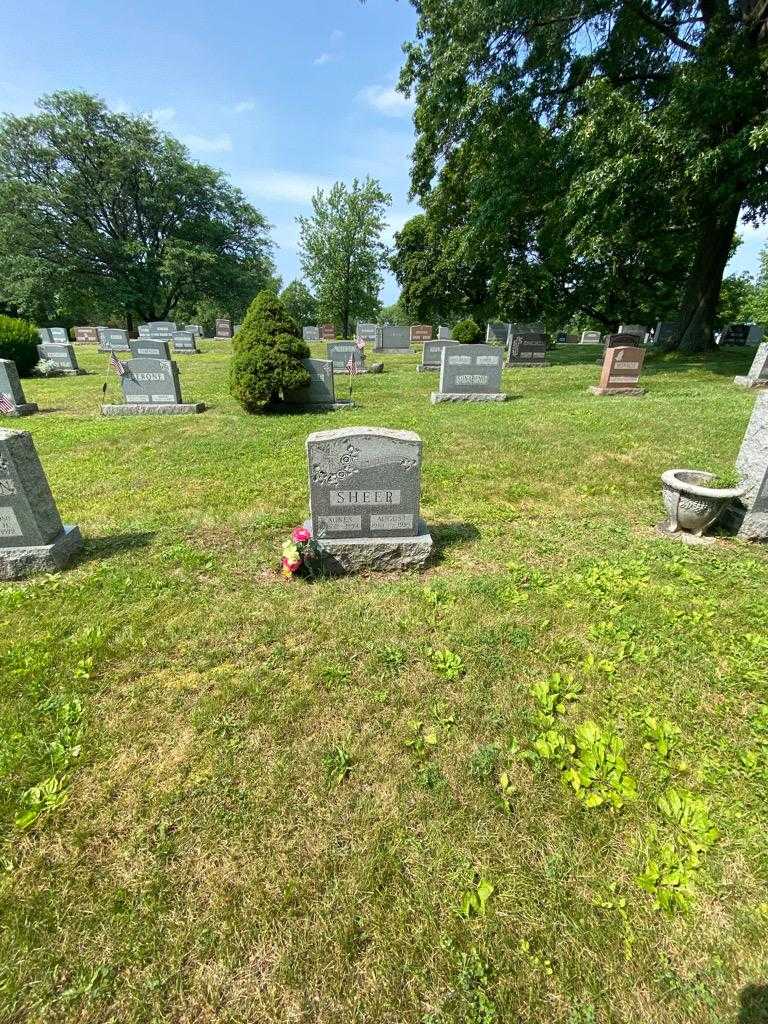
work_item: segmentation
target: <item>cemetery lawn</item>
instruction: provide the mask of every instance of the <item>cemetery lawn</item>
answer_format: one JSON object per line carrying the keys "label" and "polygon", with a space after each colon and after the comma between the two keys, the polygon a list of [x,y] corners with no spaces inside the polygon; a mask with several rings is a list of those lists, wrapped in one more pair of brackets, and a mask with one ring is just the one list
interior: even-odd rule
{"label": "cemetery lawn", "polygon": [[[518,398],[502,405],[429,406],[437,375],[415,373],[417,357],[385,357],[386,373],[355,379],[356,410],[324,415],[245,416],[227,392],[228,343],[202,342],[203,356],[179,358],[183,398],[210,404],[203,416],[105,419],[97,415],[107,357],[77,346],[87,377],[23,382],[41,414],[8,425],[31,430],[65,523],[78,523],[87,541],[82,559],[64,574],[0,587],[0,828],[0,1022],[300,1022],[308,1024],[689,1024],[756,1024],[768,1017],[768,550],[722,538],[713,547],[690,547],[659,538],[661,472],[673,466],[731,472],[755,397],[731,383],[750,366],[752,351],[727,350],[706,363],[650,357],[643,399],[593,398],[586,389],[598,379],[597,348],[560,349],[546,369],[504,371],[504,387]],[[277,573],[280,543],[308,513],[304,441],[309,432],[348,424],[413,429],[424,439],[422,511],[436,538],[436,559],[425,573],[305,583],[284,581]]]}

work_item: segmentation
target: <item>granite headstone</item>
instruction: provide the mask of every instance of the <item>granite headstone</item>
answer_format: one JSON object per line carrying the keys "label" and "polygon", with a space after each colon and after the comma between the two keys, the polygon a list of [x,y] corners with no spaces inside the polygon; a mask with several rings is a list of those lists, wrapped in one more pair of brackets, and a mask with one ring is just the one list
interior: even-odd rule
{"label": "granite headstone", "polygon": [[73,346],[69,344],[51,343],[43,343],[37,347],[39,358],[51,363],[59,370],[66,375],[78,375],[82,373],[79,367]]}
{"label": "granite headstone", "polygon": [[546,366],[547,336],[542,333],[525,333],[523,334],[510,334],[507,351],[509,367],[523,367]]}
{"label": "granite headstone", "polygon": [[361,370],[364,366],[364,354],[354,341],[335,341],[326,343],[326,358],[331,361],[333,365],[334,372],[345,372],[350,358],[350,356]]}
{"label": "granite headstone", "polygon": [[422,347],[422,361],[417,367],[418,372],[433,371],[439,371],[441,367],[442,352],[445,347],[457,344],[457,343],[447,339],[439,339],[425,342]]}
{"label": "granite headstone", "polygon": [[0,580],[15,580],[37,573],[52,572],[64,567],[83,544],[78,527],[63,525],[30,433],[23,431],[0,429]]}
{"label": "granite headstone", "polygon": [[378,323],[363,323],[361,322],[356,324],[355,338],[368,342],[375,347],[378,337],[379,329]]}
{"label": "granite headstone", "polygon": [[620,395],[637,397],[645,394],[645,390],[639,386],[639,380],[645,356],[645,349],[634,346],[619,345],[607,348],[604,357],[599,386],[590,388],[591,393],[600,396]]}
{"label": "granite headstone", "polygon": [[0,412],[0,415],[21,416],[29,415],[38,411],[38,404],[27,402],[20,382],[18,373],[15,363],[10,360],[0,359],[0,393],[8,399],[14,407],[13,412],[7,413]]}
{"label": "granite headstone", "polygon": [[738,376],[734,378],[734,382],[742,386],[751,388],[768,386],[768,342],[764,342],[759,345],[750,369],[746,376]]}
{"label": "granite headstone", "polygon": [[336,339],[336,327],[332,324],[321,324],[319,327],[319,340],[326,341]]}
{"label": "granite headstone", "polygon": [[303,340],[308,343],[317,342],[320,340],[319,326],[305,326],[302,332]]}
{"label": "granite headstone", "polygon": [[392,325],[386,325],[381,328],[376,345],[377,350],[388,352],[394,354],[406,354],[410,353],[410,328],[406,326]]}
{"label": "granite headstone", "polygon": [[587,330],[582,332],[580,344],[589,345],[596,345],[601,343],[601,335],[599,331],[591,331]]}
{"label": "granite headstone", "polygon": [[196,337],[192,332],[186,331],[176,331],[171,335],[172,344],[174,353],[185,354],[200,354],[200,350],[197,348]]}
{"label": "granite headstone", "polygon": [[176,363],[170,360],[147,357],[135,357],[123,362],[124,373],[120,378],[125,402],[121,405],[102,405],[102,414],[107,415],[133,415],[156,414],[170,415],[202,412],[206,409],[204,403],[183,403]]}
{"label": "granite headstone", "polygon": [[497,344],[506,345],[509,332],[512,325],[507,323],[492,322],[487,324],[486,335],[486,344]]}
{"label": "granite headstone", "polygon": [[82,326],[78,327],[75,327],[75,339],[77,343],[84,344],[98,344],[99,339],[98,334],[98,329],[94,326]]}
{"label": "granite headstone", "polygon": [[456,339],[453,339],[452,328],[448,326],[438,326],[438,340],[450,341]]}
{"label": "granite headstone", "polygon": [[286,404],[311,409],[330,409],[350,407],[354,404],[350,401],[337,400],[335,395],[333,363],[329,360],[309,358],[301,361],[310,374],[310,383],[308,387],[291,391],[286,391],[284,396]]}
{"label": "granite headstone", "polygon": [[166,360],[170,360],[169,342],[163,339],[146,336],[141,336],[137,339],[130,339],[129,344],[131,355],[135,358],[140,358],[145,357]]}
{"label": "granite headstone", "polygon": [[228,318],[217,318],[215,321],[215,339],[232,339],[232,321]]}
{"label": "granite headstone", "polygon": [[768,541],[768,390],[758,394],[736,463],[736,467],[740,474],[742,485],[748,488],[747,493],[726,512],[725,521],[726,525],[744,539],[763,542]]}
{"label": "granite headstone", "polygon": [[104,352],[125,352],[129,351],[128,334],[125,330],[110,328],[104,328],[100,327],[98,330],[99,336],[99,351]]}
{"label": "granite headstone", "polygon": [[432,325],[427,325],[420,324],[416,325],[412,325],[410,329],[410,341],[415,343],[430,342],[433,338],[433,332]]}
{"label": "granite headstone", "polygon": [[507,395],[501,392],[501,379],[504,354],[496,345],[478,344],[456,344],[446,345],[441,354],[441,363],[439,391],[432,393],[431,399],[432,403],[466,401],[474,402],[503,401],[507,400]]}

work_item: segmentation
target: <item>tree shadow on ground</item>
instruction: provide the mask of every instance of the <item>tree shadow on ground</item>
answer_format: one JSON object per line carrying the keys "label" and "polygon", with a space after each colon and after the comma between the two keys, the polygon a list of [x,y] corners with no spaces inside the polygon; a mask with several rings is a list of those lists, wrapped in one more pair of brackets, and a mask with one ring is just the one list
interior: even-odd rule
{"label": "tree shadow on ground", "polygon": [[[327,408],[320,407],[283,405],[263,405],[255,415],[272,416],[294,416],[298,417],[313,416],[332,416],[335,412],[340,411],[329,407]],[[360,408],[359,403],[349,406],[349,409]]]}
{"label": "tree shadow on ground", "polygon": [[432,564],[437,564],[442,561],[446,553],[450,548],[479,539],[480,534],[477,528],[471,524],[460,522],[450,522],[446,523],[428,523],[433,539],[433,551]]}
{"label": "tree shadow on ground", "polygon": [[768,985],[748,985],[740,992],[740,1009],[736,1024],[768,1024]]}
{"label": "tree shadow on ground", "polygon": [[[673,373],[688,373],[692,370],[698,369],[714,375],[727,376],[746,374],[754,359],[756,349],[730,346],[700,357],[677,353],[664,354],[652,348],[646,350],[646,357],[641,376]],[[598,345],[580,346],[573,346],[574,351],[564,345],[546,353],[547,362],[554,366],[583,365],[595,365],[602,364],[603,354],[602,346]]]}
{"label": "tree shadow on ground", "polygon": [[77,561],[81,564],[96,560],[101,560],[123,552],[146,547],[151,543],[156,534],[152,531],[109,535],[102,537],[92,537],[84,538],[84,546]]}

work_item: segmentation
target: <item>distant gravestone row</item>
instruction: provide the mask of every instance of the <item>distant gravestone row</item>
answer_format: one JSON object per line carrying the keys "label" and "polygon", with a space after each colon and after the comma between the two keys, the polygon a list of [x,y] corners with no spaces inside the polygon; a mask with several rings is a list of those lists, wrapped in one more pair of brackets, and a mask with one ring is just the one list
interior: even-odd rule
{"label": "distant gravestone row", "polygon": [[436,404],[446,402],[505,402],[508,396],[501,391],[501,378],[503,363],[503,354],[497,346],[482,344],[465,344],[453,343],[442,348],[439,389],[431,394],[431,403]]}

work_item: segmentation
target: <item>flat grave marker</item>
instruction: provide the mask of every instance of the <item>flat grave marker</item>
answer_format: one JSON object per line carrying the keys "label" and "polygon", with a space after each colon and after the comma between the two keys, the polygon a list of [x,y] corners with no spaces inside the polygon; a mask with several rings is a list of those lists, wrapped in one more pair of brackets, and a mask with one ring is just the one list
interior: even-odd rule
{"label": "flat grave marker", "polygon": [[11,411],[0,410],[0,415],[4,416],[19,417],[30,415],[38,411],[38,404],[27,402],[22,388],[15,363],[10,360],[0,359],[0,394],[12,407]]}
{"label": "flat grave marker", "polygon": [[645,394],[645,389],[639,386],[639,380],[645,357],[645,350],[638,346],[611,346],[605,352],[599,386],[589,388],[591,394],[599,396],[621,396],[638,397]]}
{"label": "flat grave marker", "polygon": [[447,402],[505,402],[509,396],[501,392],[501,379],[504,354],[497,346],[482,344],[465,344],[455,343],[447,346],[442,350],[439,390],[431,395],[432,404]]}
{"label": "flat grave marker", "polygon": [[65,567],[82,545],[82,539],[77,526],[63,525],[31,436],[28,432],[0,428],[0,580],[18,580],[37,573],[50,573]]}
{"label": "flat grave marker", "polygon": [[133,357],[122,364],[124,371],[120,378],[125,403],[121,405],[102,405],[102,415],[136,415],[157,414],[171,415],[201,413],[206,409],[204,403],[183,403],[176,362],[170,360],[147,357]]}
{"label": "flat grave marker", "polygon": [[352,572],[366,569],[389,570],[419,567],[428,560],[432,549],[432,538],[420,515],[421,464],[422,441],[414,432],[364,426],[311,433],[306,442],[309,475],[310,519],[306,525],[321,548],[330,572]]}

